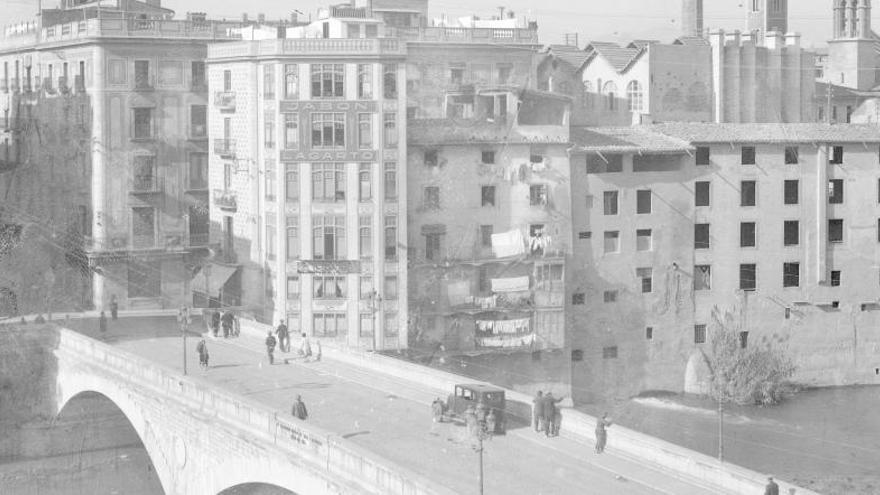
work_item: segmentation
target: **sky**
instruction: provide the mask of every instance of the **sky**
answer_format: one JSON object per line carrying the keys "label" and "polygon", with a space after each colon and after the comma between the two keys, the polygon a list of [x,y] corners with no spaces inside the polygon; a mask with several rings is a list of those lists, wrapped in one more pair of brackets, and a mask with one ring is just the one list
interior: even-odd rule
{"label": "sky", "polygon": [[[655,39],[670,41],[679,34],[680,0],[548,0],[542,3],[530,0],[430,0],[430,17],[438,17],[445,12],[451,18],[472,14],[487,17],[498,13],[498,7],[503,5],[520,15],[525,15],[539,22],[539,39],[545,44],[562,43],[565,33],[577,33],[581,47],[590,40],[628,41],[634,39]],[[163,0],[163,5],[174,10],[182,17],[188,10],[206,12],[212,17],[236,19],[245,11],[253,18],[259,13],[265,13],[269,19],[285,17],[294,9],[313,14],[319,6],[335,3],[344,3],[345,0]],[[802,33],[804,46],[822,46],[831,34],[831,0],[790,0],[790,29]],[[744,0],[705,0],[706,26],[710,28],[742,29],[744,24]],[[5,17],[13,21],[27,19],[36,11],[39,0],[0,0]],[[875,5],[874,24],[880,32],[880,5]],[[58,0],[42,0],[45,7],[52,7]]]}

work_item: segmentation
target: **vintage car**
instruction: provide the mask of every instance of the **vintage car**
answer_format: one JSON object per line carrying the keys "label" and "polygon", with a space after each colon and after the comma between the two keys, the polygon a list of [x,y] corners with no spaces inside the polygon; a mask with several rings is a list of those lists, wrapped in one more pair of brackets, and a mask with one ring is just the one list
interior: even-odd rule
{"label": "vintage car", "polygon": [[[464,413],[469,407],[473,407],[478,413],[482,409],[488,417],[489,411],[493,411],[495,416],[495,429],[490,433],[501,434],[505,433],[505,390],[498,388],[480,384],[460,384],[455,386],[454,393],[448,397],[445,414],[446,417],[463,419]],[[486,419],[478,417],[478,421]]]}

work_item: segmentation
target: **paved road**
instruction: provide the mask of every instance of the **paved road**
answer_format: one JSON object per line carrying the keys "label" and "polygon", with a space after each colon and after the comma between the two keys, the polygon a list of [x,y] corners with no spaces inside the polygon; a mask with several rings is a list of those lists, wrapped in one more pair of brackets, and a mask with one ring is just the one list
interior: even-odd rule
{"label": "paved road", "polygon": [[[464,428],[449,424],[433,425],[426,402],[433,398],[431,392],[404,378],[370,374],[358,368],[334,361],[304,363],[296,360],[270,366],[259,342],[255,338],[242,337],[228,340],[207,338],[212,366],[206,371],[199,370],[194,338],[188,339],[187,359],[190,375],[288,413],[295,394],[301,394],[309,409],[309,422],[464,494],[478,494],[478,458],[470,444],[464,437]],[[485,494],[660,494],[675,495],[708,494],[717,492],[681,481],[668,473],[658,471],[615,455],[612,428],[607,454],[595,455],[591,446],[563,438],[545,438],[525,427],[485,442]],[[178,370],[182,368],[181,341],[173,318],[142,318],[113,321],[105,338],[108,343]],[[97,335],[95,322],[83,321],[70,324],[91,335]]]}

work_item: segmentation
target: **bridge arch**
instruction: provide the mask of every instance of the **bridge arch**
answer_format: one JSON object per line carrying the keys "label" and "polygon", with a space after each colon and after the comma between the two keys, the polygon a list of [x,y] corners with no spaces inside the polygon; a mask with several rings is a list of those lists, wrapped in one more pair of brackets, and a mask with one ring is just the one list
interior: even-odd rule
{"label": "bridge arch", "polygon": [[218,495],[297,495],[296,493],[278,486],[274,484],[258,482],[248,482],[227,488],[218,493]]}

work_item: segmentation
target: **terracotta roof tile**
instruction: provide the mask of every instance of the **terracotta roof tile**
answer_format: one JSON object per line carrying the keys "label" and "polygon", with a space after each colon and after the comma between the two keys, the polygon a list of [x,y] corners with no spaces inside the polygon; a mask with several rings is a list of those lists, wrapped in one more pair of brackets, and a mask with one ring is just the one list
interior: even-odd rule
{"label": "terracotta roof tile", "polygon": [[831,124],[811,123],[791,124],[769,123],[735,124],[689,123],[682,122],[651,125],[646,127],[656,132],[692,143],[869,143],[880,143],[880,125],[868,124]]}
{"label": "terracotta roof tile", "polygon": [[685,141],[656,132],[647,127],[640,126],[638,127],[573,127],[571,131],[571,139],[574,146],[574,150],[584,152],[617,153],[685,153],[695,148]]}

